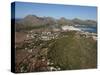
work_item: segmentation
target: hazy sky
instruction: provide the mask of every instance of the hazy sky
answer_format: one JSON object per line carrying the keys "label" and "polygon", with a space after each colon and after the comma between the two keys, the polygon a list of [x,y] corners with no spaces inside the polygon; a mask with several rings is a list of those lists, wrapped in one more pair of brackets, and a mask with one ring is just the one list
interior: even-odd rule
{"label": "hazy sky", "polygon": [[85,6],[78,6],[74,5],[76,6],[72,5],[60,5],[50,4],[46,4],[32,3],[18,2],[17,1],[15,7],[16,15],[15,13],[16,18],[23,18],[28,15],[33,15],[42,16],[40,17],[44,16],[48,16],[53,17],[59,19],[57,18],[64,17],[68,19],[78,18],[83,19],[88,19],[97,20],[97,8],[92,6],[93,7]]}

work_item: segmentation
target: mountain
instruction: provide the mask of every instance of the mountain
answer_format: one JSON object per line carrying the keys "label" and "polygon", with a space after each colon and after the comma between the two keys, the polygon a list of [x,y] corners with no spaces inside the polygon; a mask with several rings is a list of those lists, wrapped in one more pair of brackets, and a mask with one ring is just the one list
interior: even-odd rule
{"label": "mountain", "polygon": [[[24,30],[28,30],[42,28],[50,28],[48,29],[58,27],[60,28],[62,25],[72,25],[70,26],[74,25],[73,26],[77,24],[78,25],[92,26],[96,26],[97,24],[97,22],[92,20],[82,20],[77,18],[70,20],[71,19],[67,19],[63,17],[62,17],[59,19],[55,19],[52,17],[39,17],[35,15],[28,15],[22,19],[16,19],[15,21],[16,31]],[[58,26],[55,26],[56,25]]]}
{"label": "mountain", "polygon": [[96,26],[97,24],[97,22],[93,20],[83,20],[76,18],[71,21],[75,24],[83,25],[92,26]]}
{"label": "mountain", "polygon": [[20,20],[17,21],[16,19],[15,26],[16,24],[16,29],[17,31],[24,30],[28,30],[36,28],[41,28],[50,27],[56,23],[54,18],[50,17],[39,17],[35,15],[29,15],[23,18],[23,19],[19,21]]}

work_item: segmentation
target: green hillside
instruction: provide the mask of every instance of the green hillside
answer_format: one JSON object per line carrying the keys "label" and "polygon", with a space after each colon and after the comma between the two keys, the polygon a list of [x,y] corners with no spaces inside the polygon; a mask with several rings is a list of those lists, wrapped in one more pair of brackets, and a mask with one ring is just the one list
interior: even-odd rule
{"label": "green hillside", "polygon": [[96,41],[95,41],[91,38],[85,38],[83,37],[77,38],[74,32],[69,32],[68,37],[64,37],[59,39],[53,40],[51,41],[53,41],[52,45],[51,45],[49,50],[48,53],[48,57],[50,60],[50,62],[55,63],[51,66],[59,67],[63,70],[70,69],[75,69],[94,68],[96,67],[96,62],[97,64],[96,59],[97,61],[96,56],[97,52],[96,51],[97,47],[95,46],[97,45]]}

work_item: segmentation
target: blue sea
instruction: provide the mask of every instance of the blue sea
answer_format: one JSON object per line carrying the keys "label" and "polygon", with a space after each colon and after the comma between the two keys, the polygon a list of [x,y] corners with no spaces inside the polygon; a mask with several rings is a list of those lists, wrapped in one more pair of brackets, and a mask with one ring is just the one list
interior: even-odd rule
{"label": "blue sea", "polygon": [[97,33],[97,26],[74,26],[77,28],[81,29],[83,31],[90,32]]}

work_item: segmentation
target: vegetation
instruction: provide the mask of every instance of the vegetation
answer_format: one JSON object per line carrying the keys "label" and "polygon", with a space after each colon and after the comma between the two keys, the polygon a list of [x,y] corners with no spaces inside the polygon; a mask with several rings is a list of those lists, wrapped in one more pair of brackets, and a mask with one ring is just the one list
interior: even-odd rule
{"label": "vegetation", "polygon": [[78,69],[91,68],[95,68],[96,66],[97,61],[96,56],[97,52],[96,51],[97,47],[96,46],[97,43],[95,41],[94,42],[92,38],[86,38],[82,37],[78,39],[76,38],[75,37],[75,33],[73,32],[69,32],[68,37],[61,38],[56,40],[52,40],[54,41],[50,47],[49,50],[48,54],[48,58],[52,60],[50,61],[55,64],[52,65],[56,67],[57,66],[59,66],[62,70],[71,69]]}
{"label": "vegetation", "polygon": [[[88,20],[83,20],[85,21],[75,18],[77,19],[70,20],[62,17],[61,19],[57,20],[51,17],[38,17],[34,15],[29,15],[24,18],[25,19],[20,20],[16,20],[15,24],[16,28],[16,42],[15,40],[16,46],[15,44],[16,52],[16,62],[15,60],[16,67],[15,65],[16,72],[21,72],[46,71],[57,71],[62,70],[79,69],[96,68],[97,66],[97,40],[93,39],[93,36],[86,37],[87,34],[87,36],[91,34],[77,31],[54,31],[51,29],[59,29],[62,27],[60,26],[67,25],[84,24],[88,26],[89,25],[93,26],[95,25],[96,27],[96,21]],[[43,30],[46,29],[48,30]],[[51,69],[52,68],[54,69]]]}

